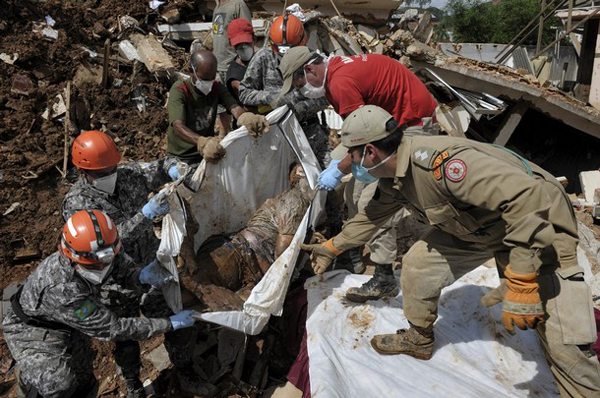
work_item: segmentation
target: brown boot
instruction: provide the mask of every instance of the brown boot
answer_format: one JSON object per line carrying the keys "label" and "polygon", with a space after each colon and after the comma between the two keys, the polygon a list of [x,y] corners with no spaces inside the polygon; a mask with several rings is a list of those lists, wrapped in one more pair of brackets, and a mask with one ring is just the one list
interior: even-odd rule
{"label": "brown boot", "polygon": [[404,354],[409,355],[418,359],[429,360],[433,354],[434,338],[432,328],[417,328],[412,326],[408,329],[400,329],[394,334],[386,334],[374,336],[371,341],[372,346],[378,353],[386,355]]}

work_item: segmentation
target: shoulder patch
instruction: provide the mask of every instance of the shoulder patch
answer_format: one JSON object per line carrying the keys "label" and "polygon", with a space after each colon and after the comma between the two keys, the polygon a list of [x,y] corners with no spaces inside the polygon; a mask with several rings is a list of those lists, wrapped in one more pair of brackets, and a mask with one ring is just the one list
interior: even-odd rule
{"label": "shoulder patch", "polygon": [[84,301],[80,307],[75,310],[74,309],[74,314],[81,320],[83,320],[93,313],[95,309],[95,305],[90,299]]}
{"label": "shoulder patch", "polygon": [[466,177],[467,169],[465,162],[459,159],[451,159],[445,166],[445,175],[447,179],[453,182],[460,182]]}
{"label": "shoulder patch", "polygon": [[444,151],[436,157],[432,165],[434,176],[436,180],[440,180],[442,177],[442,171],[440,166],[442,165],[443,161],[449,157],[448,151]]}

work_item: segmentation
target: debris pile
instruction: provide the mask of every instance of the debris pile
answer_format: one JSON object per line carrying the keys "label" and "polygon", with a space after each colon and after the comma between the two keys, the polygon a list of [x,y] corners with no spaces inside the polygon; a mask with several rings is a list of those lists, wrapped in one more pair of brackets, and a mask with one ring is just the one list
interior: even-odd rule
{"label": "debris pile", "polygon": [[[164,156],[167,125],[166,101],[171,84],[187,72],[188,50],[193,41],[212,49],[210,2],[184,0],[140,2],[106,0],[98,3],[52,0],[33,2],[9,0],[4,4],[0,32],[4,38],[0,44],[0,215],[0,289],[27,276],[38,261],[53,252],[63,223],[59,210],[62,198],[76,177],[74,170],[64,167],[72,140],[82,131],[94,129],[113,135],[125,160],[151,160]],[[446,55],[431,46],[433,27],[430,14],[404,13],[395,26],[379,20],[370,25],[363,19],[352,21],[341,16],[327,16],[319,11],[297,9],[305,23],[309,47],[337,55],[382,54],[390,56],[414,69],[459,67],[497,77],[541,90],[540,97],[566,103],[600,120],[598,112],[546,85],[542,85],[527,72]],[[217,385],[220,395],[257,393],[273,382],[282,380],[299,349],[285,344],[295,329],[283,313],[284,317],[273,321],[266,332],[252,338],[208,326],[197,336],[194,350],[195,370],[207,382]],[[442,76],[425,72],[423,77],[443,106],[450,134],[465,135],[470,118],[486,120],[502,113],[513,104],[490,93],[455,87]],[[170,388],[168,374],[170,366],[160,337],[144,343],[144,378],[153,379],[160,375],[153,388],[166,391]],[[109,345],[96,342],[96,348],[102,353],[95,362],[102,396],[118,396],[118,383]],[[260,45],[264,45],[271,21],[275,15],[260,9],[253,9],[253,26]],[[14,380],[13,365],[4,342],[0,340],[0,382]],[[215,290],[204,294],[219,298],[230,293]],[[232,298],[229,307],[236,308],[242,304]]]}

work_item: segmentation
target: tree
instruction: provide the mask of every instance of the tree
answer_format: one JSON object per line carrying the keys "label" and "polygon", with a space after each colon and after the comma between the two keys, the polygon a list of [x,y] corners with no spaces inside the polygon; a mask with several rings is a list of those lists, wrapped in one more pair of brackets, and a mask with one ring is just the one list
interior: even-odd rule
{"label": "tree", "polygon": [[[446,8],[448,15],[447,20],[442,21],[449,27],[453,34],[454,41],[459,42],[492,43],[504,44],[508,42],[537,15],[541,8],[540,0],[501,0],[499,4],[494,5],[490,2],[485,3],[479,0],[450,0]],[[543,42],[548,43],[552,41],[554,36],[552,26],[558,26],[557,20],[553,17],[544,22]],[[537,40],[537,29],[526,40],[523,44],[535,44]]]}

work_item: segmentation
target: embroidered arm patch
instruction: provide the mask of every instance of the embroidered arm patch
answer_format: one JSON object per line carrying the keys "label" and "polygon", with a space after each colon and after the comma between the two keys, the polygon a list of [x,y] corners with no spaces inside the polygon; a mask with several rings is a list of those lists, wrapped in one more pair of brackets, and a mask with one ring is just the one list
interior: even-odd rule
{"label": "embroidered arm patch", "polygon": [[81,320],[83,320],[93,313],[95,309],[95,305],[92,301],[88,299],[83,302],[83,303],[78,309],[74,310],[74,314]]}

